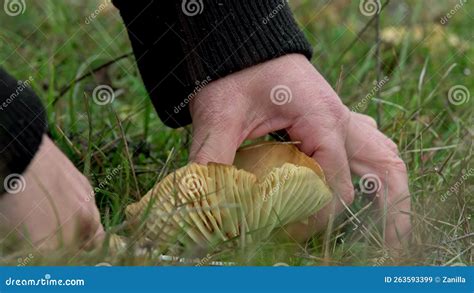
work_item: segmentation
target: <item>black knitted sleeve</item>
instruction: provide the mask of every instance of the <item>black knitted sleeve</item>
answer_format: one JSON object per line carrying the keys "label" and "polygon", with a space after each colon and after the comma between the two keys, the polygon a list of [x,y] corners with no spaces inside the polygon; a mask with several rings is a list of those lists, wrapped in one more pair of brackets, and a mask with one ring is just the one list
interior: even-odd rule
{"label": "black knitted sleeve", "polygon": [[159,116],[165,124],[171,127],[179,127],[191,123],[188,107],[189,102],[200,89],[210,82],[240,70],[286,54],[299,53],[311,59],[312,49],[296,23],[286,0],[165,0],[145,1],[113,0],[114,4],[119,8],[128,32],[142,78]]}
{"label": "black knitted sleeve", "polygon": [[4,186],[9,184],[6,179],[11,175],[20,174],[25,170],[36,153],[41,143],[46,127],[46,123],[44,109],[39,99],[30,88],[30,85],[33,80],[31,76],[23,81],[17,81],[0,67],[0,181],[0,195],[5,192]]}

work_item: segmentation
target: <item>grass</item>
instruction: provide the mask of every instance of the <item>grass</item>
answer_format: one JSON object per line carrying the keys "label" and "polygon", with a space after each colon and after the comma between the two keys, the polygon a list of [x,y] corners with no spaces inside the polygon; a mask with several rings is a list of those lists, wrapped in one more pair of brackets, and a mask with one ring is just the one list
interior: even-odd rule
{"label": "grass", "polygon": [[[328,1],[296,0],[291,2],[297,18],[314,47],[313,63],[336,89],[348,107],[377,118],[381,129],[398,144],[402,157],[408,166],[413,205],[414,232],[410,250],[395,261],[372,238],[382,233],[371,222],[373,209],[363,209],[370,201],[360,195],[351,209],[365,225],[356,229],[346,215],[339,218],[334,225],[335,229],[317,237],[305,245],[269,241],[237,251],[224,249],[209,259],[227,260],[249,265],[271,265],[282,262],[294,265],[434,265],[473,264],[474,254],[473,217],[474,203],[472,177],[472,162],[473,114],[472,99],[456,105],[449,102],[448,93],[453,86],[461,85],[474,95],[473,3],[467,2],[450,17],[447,24],[440,26],[440,19],[456,7],[457,1],[393,1],[384,9],[380,19],[382,41],[379,54],[376,49],[376,30],[373,22],[362,34],[358,34],[371,19],[360,12],[359,1]],[[91,70],[131,51],[127,36],[117,11],[111,7],[103,10],[87,24],[87,20],[102,2],[90,1],[30,1],[23,15],[14,17],[0,13],[0,59],[4,68],[21,80],[33,76],[32,86],[47,106],[49,128],[53,139],[98,190],[96,198],[106,229],[113,229],[124,221],[124,207],[151,188],[160,176],[187,163],[189,139],[189,129],[170,130],[156,116],[141,81],[133,58],[126,57],[96,72]],[[115,264],[159,264],[157,256],[137,257],[128,252],[113,256],[106,251],[74,253],[66,251],[45,256],[35,251],[28,264],[94,264],[105,261]],[[94,87],[103,84],[110,85],[119,93],[113,103],[103,106],[93,103],[91,97]],[[29,258],[27,250],[3,256],[3,263],[16,265]],[[60,97],[61,91],[74,80],[85,73],[92,74],[75,84]],[[391,42],[383,33],[392,26],[398,34]],[[385,78],[389,81],[374,92],[374,80]],[[380,71],[377,75],[377,57],[380,61]],[[456,191],[446,197],[450,189]]]}

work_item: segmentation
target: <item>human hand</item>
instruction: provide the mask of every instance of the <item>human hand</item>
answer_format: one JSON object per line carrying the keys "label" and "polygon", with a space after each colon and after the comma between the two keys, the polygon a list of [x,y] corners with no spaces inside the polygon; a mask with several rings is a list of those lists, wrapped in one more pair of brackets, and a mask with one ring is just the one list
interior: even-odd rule
{"label": "human hand", "polygon": [[296,231],[295,235],[301,239],[325,228],[331,214],[337,215],[354,201],[354,190],[351,179],[351,172],[359,176],[370,174],[380,179],[377,197],[378,206],[386,212],[385,225],[385,243],[393,248],[399,248],[411,229],[409,213],[410,207],[407,173],[404,162],[399,158],[396,145],[378,130],[375,121],[368,116],[350,112],[343,104],[332,88],[304,56],[296,54],[291,54],[249,68],[212,82],[199,92],[190,104],[190,110],[193,121],[193,139],[190,154],[191,160],[203,164],[211,161],[231,165],[237,149],[244,140],[256,138],[278,130],[285,129],[293,141],[300,141],[299,149],[312,157],[322,166],[329,184],[334,194],[334,200],[310,220],[307,231]]}
{"label": "human hand", "polygon": [[50,139],[45,134],[40,148],[26,171],[22,176],[23,180],[17,181],[17,185],[12,185],[17,192],[6,193],[0,197],[0,213],[6,221],[4,228],[16,230],[18,236],[25,238],[40,249],[55,249],[62,245],[67,246],[91,247],[102,239],[103,231],[98,210],[95,203],[91,186],[88,181]]}

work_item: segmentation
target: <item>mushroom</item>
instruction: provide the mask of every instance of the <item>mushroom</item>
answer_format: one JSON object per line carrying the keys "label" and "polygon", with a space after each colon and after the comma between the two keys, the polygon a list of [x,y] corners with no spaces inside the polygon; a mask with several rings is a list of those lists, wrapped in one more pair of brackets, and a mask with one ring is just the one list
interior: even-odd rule
{"label": "mushroom", "polygon": [[171,173],[155,185],[139,202],[129,205],[126,209],[126,215],[129,222],[143,220],[146,238],[164,245],[179,243],[184,246],[208,247],[218,243],[238,239],[240,243],[252,243],[269,237],[274,230],[292,224],[301,229],[309,217],[313,215],[330,201],[332,197],[321,168],[315,161],[299,151],[295,145],[290,143],[266,142],[243,147],[237,151],[233,166],[214,163],[203,165],[192,163]]}

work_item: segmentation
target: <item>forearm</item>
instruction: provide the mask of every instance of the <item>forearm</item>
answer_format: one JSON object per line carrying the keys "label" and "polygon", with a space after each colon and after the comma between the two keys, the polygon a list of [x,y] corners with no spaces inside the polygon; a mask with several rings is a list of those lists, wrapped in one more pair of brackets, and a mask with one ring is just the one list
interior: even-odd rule
{"label": "forearm", "polygon": [[17,174],[21,174],[27,167],[37,152],[42,140],[46,127],[46,123],[44,109],[39,99],[29,87],[33,78],[20,82],[8,75],[4,70],[0,68],[0,181],[0,195],[6,191],[10,191],[12,182]]}

